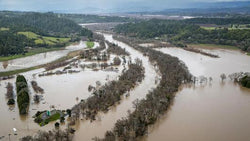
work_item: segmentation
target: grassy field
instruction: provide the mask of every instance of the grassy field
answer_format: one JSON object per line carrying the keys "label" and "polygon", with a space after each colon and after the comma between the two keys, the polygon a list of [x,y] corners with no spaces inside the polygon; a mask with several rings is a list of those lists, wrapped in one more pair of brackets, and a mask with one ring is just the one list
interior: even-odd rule
{"label": "grassy field", "polygon": [[26,52],[25,55],[20,54],[16,55],[8,56],[4,57],[0,57],[0,61],[6,61],[15,59],[25,57],[30,56],[41,53],[53,51],[65,49],[63,48],[33,48],[35,49],[30,49],[27,54]]}
{"label": "grassy field", "polygon": [[203,48],[216,48],[231,49],[237,50],[240,48],[234,47],[236,46],[222,45],[208,44],[189,44],[188,46],[192,47],[196,48],[194,47]]}
{"label": "grassy field", "polygon": [[212,30],[219,29],[228,28],[228,30],[246,30],[244,29],[249,30],[250,30],[250,28],[245,25],[239,25],[236,27],[237,26],[227,27],[218,27],[208,26],[210,27],[204,26],[199,26],[203,29],[208,30]]}
{"label": "grassy field", "polygon": [[1,27],[0,26],[0,31],[5,31],[9,30],[9,28]]}
{"label": "grassy field", "polygon": [[87,48],[93,48],[94,46],[94,42],[92,42],[88,41],[87,43],[86,41]]}
{"label": "grassy field", "polygon": [[34,39],[36,44],[43,44],[54,45],[58,43],[66,43],[70,41],[70,38],[59,38],[55,37],[41,36],[35,33],[31,32],[18,32],[18,34],[20,34],[24,35],[29,38],[32,39]]}

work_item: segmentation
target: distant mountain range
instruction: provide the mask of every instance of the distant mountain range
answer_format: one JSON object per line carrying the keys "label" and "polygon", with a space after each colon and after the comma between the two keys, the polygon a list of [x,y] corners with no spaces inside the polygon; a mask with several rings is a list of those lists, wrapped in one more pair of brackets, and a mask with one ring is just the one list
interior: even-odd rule
{"label": "distant mountain range", "polygon": [[176,8],[160,10],[156,11],[152,11],[130,12],[128,13],[132,13],[151,14],[172,15],[207,15],[212,14],[210,15],[216,14],[220,14],[218,13],[225,14],[250,14],[250,1],[234,1],[230,2],[215,2],[211,3],[207,2],[203,2],[191,3],[187,4],[182,8]]}

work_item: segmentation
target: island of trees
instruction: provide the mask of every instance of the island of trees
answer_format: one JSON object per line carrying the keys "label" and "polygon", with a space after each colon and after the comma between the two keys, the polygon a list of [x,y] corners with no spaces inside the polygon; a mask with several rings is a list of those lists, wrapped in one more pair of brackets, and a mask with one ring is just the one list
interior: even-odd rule
{"label": "island of trees", "polygon": [[17,100],[19,111],[19,113],[23,115],[23,114],[27,114],[28,113],[28,109],[30,100],[29,95],[28,85],[26,80],[24,76],[22,75],[18,75],[16,79],[16,86]]}

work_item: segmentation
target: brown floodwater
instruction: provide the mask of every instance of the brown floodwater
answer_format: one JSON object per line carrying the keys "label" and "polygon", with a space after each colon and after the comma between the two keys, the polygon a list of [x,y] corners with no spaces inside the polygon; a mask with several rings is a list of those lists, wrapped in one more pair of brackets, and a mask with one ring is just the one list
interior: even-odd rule
{"label": "brown floodwater", "polygon": [[[33,121],[32,116],[38,111],[52,109],[52,104],[57,109],[67,109],[78,103],[82,99],[88,98],[91,94],[88,90],[88,86],[91,85],[96,86],[96,81],[100,81],[103,84],[110,80],[116,80],[121,73],[123,66],[118,67],[119,72],[105,71],[94,71],[87,69],[75,74],[67,74],[39,77],[38,74],[44,72],[44,68],[24,73],[23,74],[28,81],[30,93],[31,103],[29,109],[29,113],[27,116],[21,117],[18,112],[17,104],[11,108],[7,105],[7,101],[5,97],[7,83],[10,82],[14,84],[15,79],[0,81],[0,112],[2,113],[0,121],[0,137],[4,136],[3,140],[9,141],[8,134],[11,134],[10,139],[13,140],[17,140],[21,137],[28,135],[34,135],[39,130],[44,130],[46,131],[54,129],[54,121],[45,126],[41,127]],[[107,130],[111,130],[117,120],[123,117],[126,117],[128,110],[133,110],[133,106],[132,102],[138,98],[139,99],[144,98],[148,91],[155,87],[154,79],[157,75],[154,67],[149,62],[147,57],[145,57],[140,53],[125,44],[113,40],[112,35],[105,35],[105,38],[111,42],[116,42],[131,53],[131,59],[139,58],[142,59],[145,70],[145,78],[142,83],[138,84],[138,86],[130,92],[130,96],[123,99],[119,105],[112,107],[110,111],[105,114],[100,112],[98,120],[91,123],[90,121],[80,121],[75,127],[77,130],[74,140],[91,140],[94,136],[103,137]],[[39,104],[35,104],[32,99],[32,98],[35,93],[29,84],[33,80],[37,81],[38,85],[44,89],[45,93],[41,94],[43,99]],[[80,64],[88,64],[94,62],[85,62],[84,60],[80,60]],[[13,135],[13,128],[17,128],[17,135]],[[63,67],[54,70],[54,71],[63,69]],[[76,70],[82,70],[79,68],[73,68]],[[65,126],[61,126],[62,129],[67,127]],[[111,55],[111,60],[115,56]]]}
{"label": "brown floodwater", "polygon": [[177,93],[170,110],[157,121],[157,123],[149,128],[149,134],[142,139],[150,141],[152,140],[163,141],[167,140],[176,141],[238,141],[236,140],[246,141],[250,139],[250,90],[242,87],[228,79],[221,83],[220,74],[224,73],[227,75],[236,72],[250,72],[250,57],[244,54],[239,51],[219,49],[213,50],[203,50],[210,53],[219,55],[221,58],[213,58],[190,52],[177,48],[163,48],[161,49],[157,49],[163,52],[177,57],[185,63],[191,73],[195,76],[199,76],[203,75],[207,77],[212,77],[213,81],[210,83],[199,85],[184,85]]}
{"label": "brown floodwater", "polygon": [[[86,47],[86,46],[85,42],[81,41],[80,40],[79,44],[76,44],[65,47],[65,49],[63,50],[49,52],[37,54],[30,56],[25,57],[12,60],[1,62],[0,63],[0,72],[11,71],[11,70],[22,69],[27,68],[44,64],[54,61],[62,57],[67,55],[70,52],[82,49]],[[95,45],[98,45],[96,42]]]}
{"label": "brown floodwater", "polygon": [[[10,107],[7,105],[7,101],[5,97],[7,83],[10,82],[14,84],[15,79],[0,81],[0,114],[1,112],[0,121],[0,137],[4,136],[3,140],[9,140],[8,136],[9,132],[11,140],[17,140],[21,137],[28,135],[33,135],[39,130],[50,130],[54,129],[54,121],[45,126],[41,127],[32,120],[35,120],[31,117],[38,111],[40,111],[52,109],[52,105],[57,109],[64,110],[72,107],[76,104],[82,99],[85,99],[92,95],[88,90],[88,86],[91,85],[96,86],[96,81],[100,81],[102,85],[103,84],[111,80],[116,80],[121,73],[122,66],[119,67],[119,72],[107,71],[94,71],[87,69],[78,73],[72,74],[68,74],[56,75],[50,76],[38,77],[38,74],[44,71],[44,69],[40,69],[24,73],[23,74],[28,81],[31,101],[29,109],[29,115],[21,117],[16,103],[14,107]],[[33,80],[37,81],[38,85],[44,89],[44,94],[42,94],[43,100],[38,104],[33,103],[33,96],[35,93],[31,87],[29,83]],[[13,135],[13,128],[17,129],[17,135]],[[62,126],[63,129],[67,126]]]}
{"label": "brown floodwater", "polygon": [[159,76],[156,71],[153,67],[149,61],[147,57],[143,56],[141,53],[129,46],[121,42],[117,41],[112,38],[112,35],[106,34],[104,34],[106,40],[117,44],[123,48],[125,48],[131,55],[132,60],[136,59],[137,58],[141,59],[144,67],[145,67],[145,77],[143,81],[136,87],[132,90],[130,92],[130,96],[128,97],[124,97],[119,104],[113,107],[106,113],[99,113],[97,120],[92,122],[88,121],[80,121],[76,126],[76,131],[75,135],[74,140],[78,141],[83,140],[90,140],[95,137],[103,138],[105,134],[106,131],[111,130],[114,126],[117,120],[127,116],[127,112],[128,110],[133,111],[133,101],[144,98],[148,92],[150,90],[156,87],[155,81],[154,81],[157,76]]}

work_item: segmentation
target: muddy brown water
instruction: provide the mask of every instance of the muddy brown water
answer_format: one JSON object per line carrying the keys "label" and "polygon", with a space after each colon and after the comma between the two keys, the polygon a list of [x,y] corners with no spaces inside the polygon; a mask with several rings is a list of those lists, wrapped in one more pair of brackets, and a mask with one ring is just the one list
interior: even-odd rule
{"label": "muddy brown water", "polygon": [[[86,47],[86,46],[85,42],[82,41],[77,44],[72,45],[65,47],[65,50],[62,50],[49,52],[37,54],[30,56],[25,57],[12,60],[1,62],[0,63],[0,72],[11,71],[11,70],[22,69],[36,66],[48,63],[56,60],[62,57],[67,55],[70,52],[82,49]],[[94,44],[97,45],[97,44],[98,43]]]}
{"label": "muddy brown water", "polygon": [[230,74],[236,72],[250,72],[250,57],[244,54],[239,51],[219,49],[213,50],[204,50],[204,51],[219,55],[221,58],[213,58],[190,52],[177,48],[164,48],[160,49],[157,49],[163,52],[177,57],[186,64],[189,70],[194,76],[198,76],[202,75],[213,78],[213,82],[201,85],[185,85],[177,92],[173,103],[170,109],[162,118],[157,121],[157,123],[149,128],[149,134],[141,140],[149,141],[153,140],[162,141],[168,140],[175,141],[235,141],[237,140],[246,141],[250,139],[250,90],[242,87],[228,79],[221,83],[220,75],[221,73]]}
{"label": "muddy brown water", "polygon": [[[180,141],[185,140],[190,141],[203,140],[207,141],[216,140],[221,141],[248,140],[250,137],[250,91],[227,79],[223,84],[220,79],[220,73],[229,74],[235,72],[246,71],[250,72],[250,57],[243,54],[238,51],[224,50],[220,49],[216,50],[204,50],[220,56],[220,58],[212,58],[177,48],[161,48],[160,51],[177,57],[185,63],[193,75],[198,76],[202,75],[213,78],[213,82],[202,85],[184,85],[176,95],[176,97],[170,110],[154,125],[150,127],[148,136],[141,140],[156,140],[163,141],[167,140],[176,141]],[[14,83],[15,79],[0,81],[0,110],[1,114],[0,123],[0,137],[5,136],[2,140],[9,140],[8,134],[11,133],[10,140],[17,140],[21,137],[27,135],[32,135],[39,130],[50,130],[54,128],[54,122],[40,128],[33,120],[32,116],[39,110],[48,110],[53,105],[58,109],[65,109],[70,108],[77,103],[76,97],[80,99],[85,99],[92,94],[86,90],[89,84],[95,85],[95,81],[100,81],[103,85],[105,82],[108,74],[111,81],[117,78],[120,73],[100,71],[95,72],[90,70],[86,70],[76,74],[54,75],[55,76],[38,77],[36,73],[41,73],[45,69],[39,69],[24,73],[28,81],[36,80],[45,91],[43,95],[44,100],[39,104],[31,103],[30,108],[29,115],[25,117],[19,116],[17,105],[10,108],[6,103],[5,95],[7,82]],[[92,122],[88,121],[79,121],[75,127],[77,129],[74,140],[90,140],[96,136],[102,138],[107,130],[111,130],[117,120],[127,116],[127,110],[133,110],[133,106],[132,101],[144,98],[148,91],[155,87],[154,81],[155,77],[159,75],[148,61],[148,58],[143,56],[142,54],[125,44],[114,40],[111,35],[105,33],[105,40],[116,43],[130,52],[132,59],[138,58],[142,59],[145,70],[145,78],[141,84],[131,91],[129,97],[124,97],[119,104],[111,108],[108,113],[100,113],[96,121]],[[17,128],[18,135],[14,137],[12,128]],[[30,88],[32,96],[34,94],[33,90]]]}
{"label": "muddy brown water", "polygon": [[143,81],[136,87],[132,90],[130,91],[130,95],[129,97],[125,97],[121,100],[120,104],[118,104],[110,109],[107,113],[100,113],[98,116],[97,120],[92,122],[88,121],[81,121],[76,125],[77,129],[75,135],[74,140],[78,141],[81,140],[90,140],[95,137],[103,138],[105,134],[105,132],[112,129],[117,120],[127,116],[127,112],[128,110],[133,111],[133,101],[144,98],[148,92],[150,90],[156,87],[155,83],[154,82],[156,76],[158,76],[158,75],[155,69],[149,61],[147,57],[143,56],[141,53],[129,46],[112,38],[112,35],[106,34],[104,34],[105,39],[116,44],[117,44],[123,48],[125,48],[131,55],[132,60],[136,59],[137,58],[141,59],[144,67],[145,67],[145,77]]}
{"label": "muddy brown water", "polygon": [[[32,117],[39,109],[39,111],[51,109],[52,104],[57,109],[65,109],[70,108],[74,105],[78,103],[81,99],[85,99],[92,95],[88,91],[88,87],[90,84],[95,86],[95,82],[99,81],[103,84],[108,81],[106,79],[109,75],[109,80],[113,80],[117,79],[119,74],[121,74],[122,66],[119,69],[119,73],[104,71],[98,71],[84,70],[79,73],[75,74],[68,74],[48,76],[42,77],[38,77],[38,74],[44,71],[44,69],[40,69],[24,73],[22,74],[27,78],[29,85],[31,80],[36,80],[39,86],[43,88],[45,92],[43,95],[43,100],[38,104],[34,104],[32,99],[29,109],[29,116],[21,117],[18,113],[17,103],[11,110],[9,107],[5,98],[6,88],[5,88],[8,82],[14,83],[15,79],[0,81],[0,93],[1,91],[0,100],[1,105],[0,111],[2,114],[0,121],[0,136],[6,136],[1,140],[8,140],[8,134],[11,133],[10,140],[18,140],[18,138],[28,135],[33,135],[39,130],[50,130],[54,129],[54,121],[45,126],[41,127],[34,122]],[[157,75],[155,69],[149,62],[147,57],[144,57],[142,54],[123,43],[113,40],[112,35],[105,35],[105,38],[111,42],[117,43],[122,47],[127,49],[131,54],[131,59],[139,58],[142,59],[145,70],[145,78],[142,83],[138,84],[138,86],[130,92],[130,96],[126,98],[124,97],[120,104],[111,108],[111,109],[107,114],[101,113],[98,116],[98,120],[91,123],[90,121],[79,121],[75,127],[77,129],[75,135],[74,140],[90,140],[95,136],[99,137],[103,137],[106,131],[112,129],[116,121],[117,120],[127,116],[127,110],[133,110],[133,104],[132,104],[134,100],[144,98],[148,91],[155,87],[154,80]],[[18,135],[16,136],[13,135],[13,128],[16,128]],[[34,94],[34,92],[30,86],[31,99]],[[61,126],[61,128],[65,128],[67,126]],[[78,96],[79,101],[75,100]]]}

